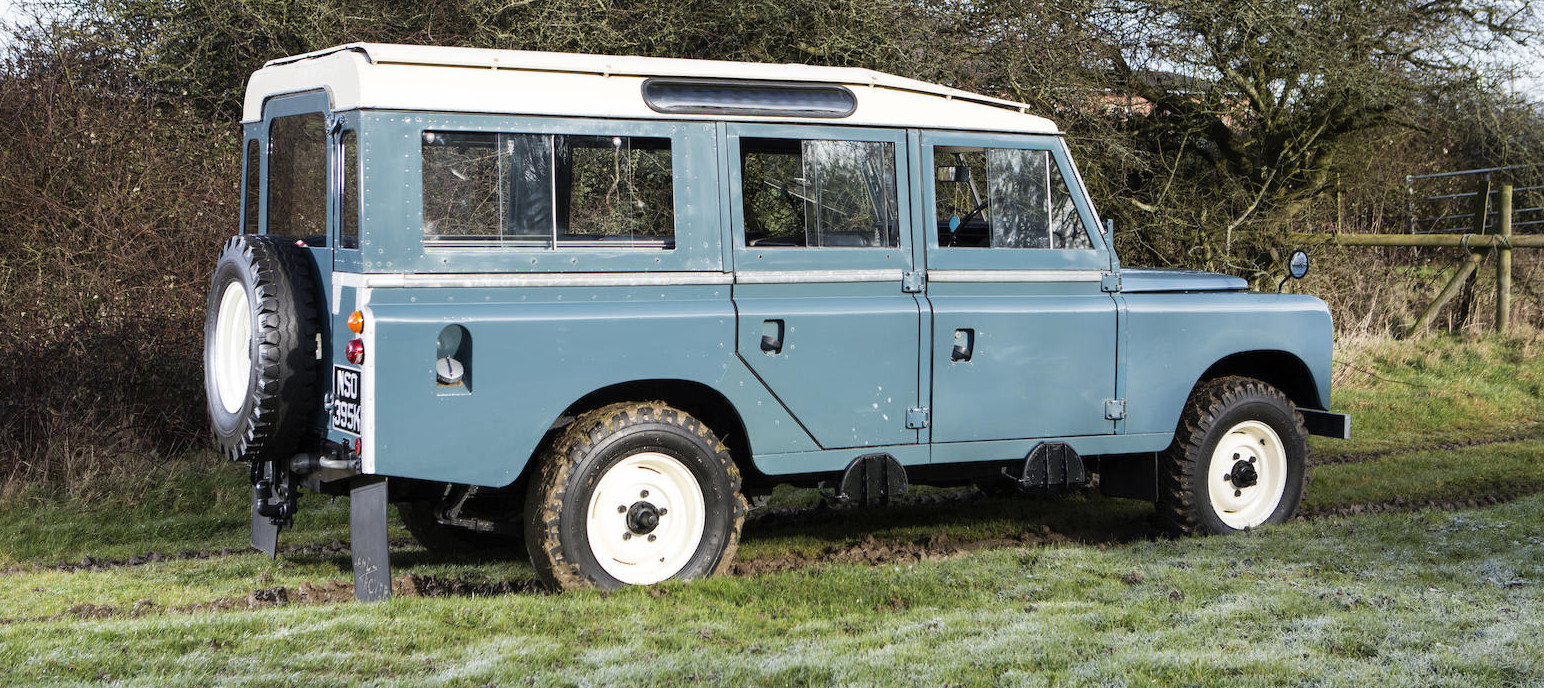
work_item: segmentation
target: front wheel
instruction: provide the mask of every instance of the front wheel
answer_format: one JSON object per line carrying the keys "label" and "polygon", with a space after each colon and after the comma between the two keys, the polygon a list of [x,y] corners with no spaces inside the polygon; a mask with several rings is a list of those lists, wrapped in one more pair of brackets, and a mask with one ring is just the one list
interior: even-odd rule
{"label": "front wheel", "polygon": [[1179,534],[1224,534],[1282,522],[1292,516],[1303,497],[1307,457],[1307,430],[1291,402],[1275,387],[1251,378],[1227,377],[1205,382],[1193,391],[1185,407],[1174,441],[1160,458],[1161,466],[1158,514],[1166,529]]}
{"label": "front wheel", "polygon": [[555,589],[653,584],[668,579],[692,579],[723,572],[732,561],[747,508],[740,490],[742,480],[727,450],[711,430],[687,413],[658,402],[614,404],[582,415],[558,436],[540,465],[527,494],[526,541],[536,573]]}

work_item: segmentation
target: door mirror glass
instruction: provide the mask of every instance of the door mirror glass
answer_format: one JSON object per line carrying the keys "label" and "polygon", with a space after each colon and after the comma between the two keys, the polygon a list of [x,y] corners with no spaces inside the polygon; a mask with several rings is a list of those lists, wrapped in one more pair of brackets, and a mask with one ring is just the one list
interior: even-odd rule
{"label": "door mirror glass", "polygon": [[1289,258],[1289,275],[1294,279],[1302,279],[1308,273],[1310,266],[1310,258],[1306,251],[1300,249],[1294,251]]}

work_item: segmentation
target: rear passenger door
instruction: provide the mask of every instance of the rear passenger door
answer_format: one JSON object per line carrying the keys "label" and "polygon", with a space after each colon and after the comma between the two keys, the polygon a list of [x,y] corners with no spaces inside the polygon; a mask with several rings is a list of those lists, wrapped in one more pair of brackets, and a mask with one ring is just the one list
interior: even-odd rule
{"label": "rear passenger door", "polygon": [[925,222],[928,300],[933,311],[931,339],[933,443],[1080,436],[1114,433],[1119,407],[1115,402],[1117,304],[1104,287],[1112,258],[1059,138],[928,132],[920,137],[924,170],[924,203],[931,218]]}
{"label": "rear passenger door", "polygon": [[920,421],[908,424],[908,410],[919,407],[920,304],[905,282],[912,270],[909,197],[899,192],[907,178],[905,132],[848,128],[742,124],[727,126],[727,160],[735,274],[734,299],[738,313],[737,352],[822,448],[831,449],[917,443]]}

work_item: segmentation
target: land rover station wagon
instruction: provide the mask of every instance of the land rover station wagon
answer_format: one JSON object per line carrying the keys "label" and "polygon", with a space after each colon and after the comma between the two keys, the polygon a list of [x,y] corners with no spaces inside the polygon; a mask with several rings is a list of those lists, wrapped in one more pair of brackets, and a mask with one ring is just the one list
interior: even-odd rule
{"label": "land rover station wagon", "polygon": [[271,62],[251,77],[244,108],[241,232],[225,244],[213,274],[206,329],[206,389],[217,447],[251,467],[253,544],[271,554],[304,489],[351,497],[356,581],[361,598],[388,595],[387,505],[422,545],[436,552],[498,548],[528,553],[540,578],[556,588],[611,587],[708,576],[730,565],[748,507],[780,484],[823,487],[832,499],[878,505],[916,485],[979,485],[1035,494],[1085,487],[1156,502],[1160,520],[1175,533],[1228,533],[1285,521],[1302,499],[1308,434],[1347,435],[1349,419],[1329,411],[1332,326],[1324,303],[1307,295],[1251,292],[1243,279],[1218,274],[1122,267],[1058,127],[1014,102],[862,69],[355,43]]}

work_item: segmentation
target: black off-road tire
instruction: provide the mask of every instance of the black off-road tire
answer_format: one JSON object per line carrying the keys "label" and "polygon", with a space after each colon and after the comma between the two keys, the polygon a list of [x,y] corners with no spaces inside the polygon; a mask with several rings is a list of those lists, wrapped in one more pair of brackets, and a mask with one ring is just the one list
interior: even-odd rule
{"label": "black off-road tire", "polygon": [[723,573],[732,564],[748,506],[741,492],[741,476],[726,447],[708,427],[690,415],[660,402],[622,402],[585,413],[562,431],[542,457],[528,489],[526,504],[526,545],[538,576],[551,588],[561,590],[595,587],[611,590],[628,584],[609,574],[598,561],[587,534],[587,514],[596,486],[608,471],[629,458],[648,452],[663,454],[680,463],[696,479],[704,503],[701,540],[681,569],[668,578],[688,580]]}
{"label": "black off-road tire", "polygon": [[492,554],[517,557],[525,555],[524,538],[519,535],[506,533],[480,532],[467,528],[441,523],[436,516],[439,500],[419,500],[408,502],[400,502],[396,504],[399,516],[404,526],[419,544],[433,554],[447,556],[485,555]]}
{"label": "black off-road tire", "polygon": [[[1232,376],[1202,382],[1191,394],[1183,411],[1173,443],[1159,458],[1160,465],[1157,516],[1164,529],[1176,535],[1201,534],[1225,534],[1286,521],[1294,514],[1304,495],[1308,454],[1306,426],[1290,400],[1277,388],[1253,378]],[[1266,515],[1271,489],[1257,494],[1264,500],[1249,507],[1256,516],[1248,519],[1243,510],[1220,509],[1211,496],[1208,481],[1227,482],[1219,488],[1240,495],[1258,485],[1268,485],[1279,476],[1281,486],[1279,499]],[[1265,456],[1269,443],[1255,439],[1245,442],[1249,435],[1245,431],[1228,435],[1251,420],[1267,426],[1279,439],[1283,471],[1267,472],[1266,466],[1277,462]],[[1263,482],[1237,489],[1233,481],[1241,477],[1235,468],[1241,460],[1256,468],[1254,478]],[[1225,456],[1215,456],[1220,441],[1245,447],[1238,453],[1227,451]],[[1261,458],[1256,462],[1248,447],[1260,444]],[[1225,519],[1236,521],[1231,526]]]}
{"label": "black off-road tire", "polygon": [[[216,449],[232,460],[257,461],[288,461],[317,409],[318,360],[317,353],[321,316],[316,301],[317,282],[311,256],[291,239],[265,235],[242,235],[231,238],[223,248],[213,274],[206,314],[204,362],[207,405]],[[250,336],[246,342],[250,361],[244,393],[233,393],[228,409],[217,381],[216,358],[232,354],[216,352],[220,312],[228,289],[243,292],[250,315]]]}

